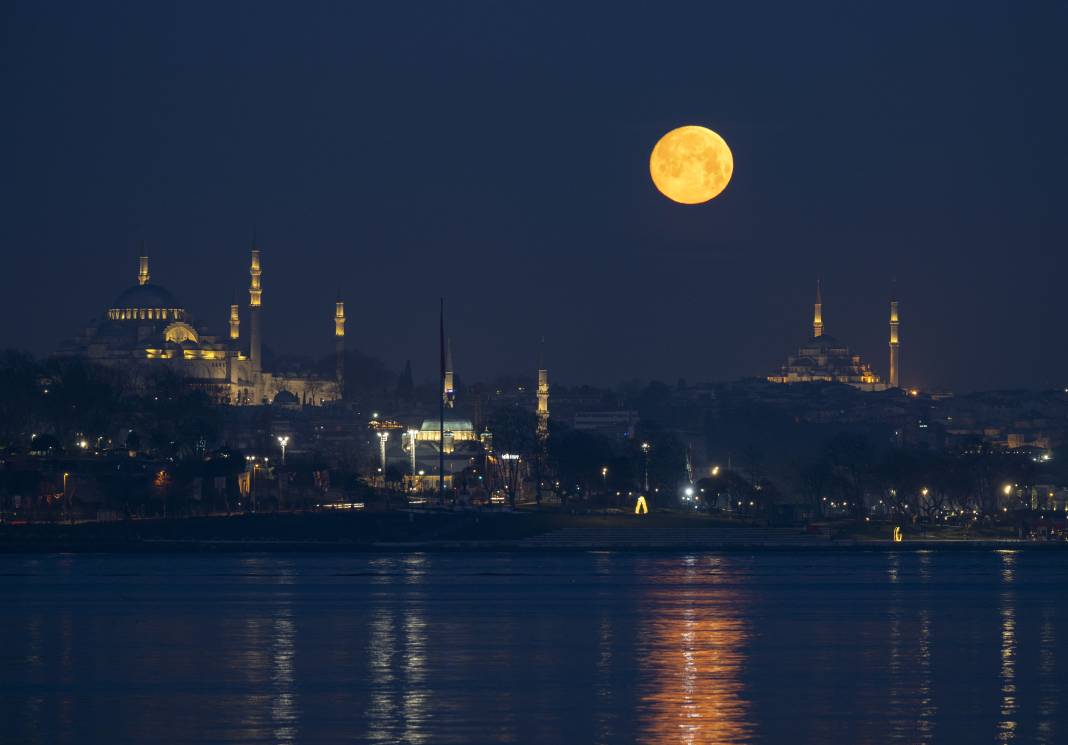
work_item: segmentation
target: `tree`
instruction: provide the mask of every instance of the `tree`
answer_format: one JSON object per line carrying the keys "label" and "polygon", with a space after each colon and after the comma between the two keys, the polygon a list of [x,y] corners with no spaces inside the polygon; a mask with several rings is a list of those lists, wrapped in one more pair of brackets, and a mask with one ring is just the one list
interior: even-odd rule
{"label": "tree", "polygon": [[510,504],[514,509],[523,473],[523,463],[531,463],[536,445],[536,417],[533,412],[511,407],[500,407],[492,411],[487,419],[489,429],[493,433],[498,476],[508,496]]}
{"label": "tree", "polygon": [[[645,458],[648,457],[648,467],[650,488],[659,487],[664,490],[673,491],[686,480],[686,447],[674,433],[663,429],[653,421],[642,421],[637,430],[637,437],[633,440],[632,455],[639,463],[642,470],[645,466]],[[647,456],[642,450],[642,443],[648,443],[650,447]]]}
{"label": "tree", "polygon": [[97,436],[113,429],[115,416],[122,412],[123,394],[128,393],[117,370],[100,366],[78,357],[51,358],[43,365],[42,374],[44,378],[38,407],[46,419],[48,428],[58,436],[64,446],[69,446],[75,435]]}
{"label": "tree", "polygon": [[492,410],[487,420],[487,426],[493,434],[494,446],[497,451],[514,453],[529,457],[532,453],[536,444],[535,436],[536,428],[536,415],[532,412],[512,407],[500,407]]}
{"label": "tree", "polygon": [[811,462],[796,468],[796,481],[799,491],[805,498],[811,511],[811,516],[815,517],[824,515],[824,499],[830,488],[832,480],[832,472],[831,465],[825,457],[821,457]]}
{"label": "tree", "polygon": [[866,495],[871,485],[873,473],[873,454],[869,443],[865,437],[848,433],[842,433],[831,438],[826,445],[826,457],[831,469],[832,479],[831,484],[838,501],[846,503],[856,519],[863,519],[866,511]]}
{"label": "tree", "polygon": [[26,433],[30,431],[31,420],[35,409],[35,403],[40,394],[38,383],[40,372],[38,365],[28,354],[9,350],[0,353],[0,444],[10,444],[24,440]]}
{"label": "tree", "polygon": [[601,469],[606,466],[612,455],[610,445],[603,437],[579,431],[554,423],[548,443],[548,465],[561,484],[559,492],[563,497],[575,490],[588,494],[592,491],[591,487],[602,482]]}

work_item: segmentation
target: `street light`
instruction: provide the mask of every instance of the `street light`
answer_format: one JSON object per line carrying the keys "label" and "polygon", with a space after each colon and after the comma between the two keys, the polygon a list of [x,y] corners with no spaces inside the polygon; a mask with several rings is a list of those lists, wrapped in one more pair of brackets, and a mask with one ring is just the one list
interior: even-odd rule
{"label": "street light", "polygon": [[383,486],[385,483],[386,459],[386,448],[389,435],[388,431],[383,430],[376,432],[380,442],[380,449],[381,469],[383,476]]}
{"label": "street light", "polygon": [[416,473],[416,438],[419,431],[413,428],[407,431],[409,442],[410,451],[411,471],[413,482],[413,490],[414,488],[414,480]]}
{"label": "street light", "polygon": [[651,446],[649,442],[644,442],[640,445],[644,456],[644,489],[647,493],[649,490],[649,480],[648,469],[649,461],[648,456]]}
{"label": "street light", "polygon": [[284,436],[277,436],[277,440],[280,446],[281,450],[281,462],[283,466],[285,463],[285,458],[286,448],[290,439],[288,435]]}

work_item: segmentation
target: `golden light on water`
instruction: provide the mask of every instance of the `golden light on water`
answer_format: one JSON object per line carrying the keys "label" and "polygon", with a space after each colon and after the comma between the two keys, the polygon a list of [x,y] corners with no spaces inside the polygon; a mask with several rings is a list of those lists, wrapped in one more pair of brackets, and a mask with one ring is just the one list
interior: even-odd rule
{"label": "golden light on water", "polygon": [[671,570],[659,578],[662,585],[651,592],[649,606],[652,617],[646,628],[646,662],[653,685],[643,696],[643,720],[645,728],[639,741],[653,743],[681,743],[685,745],[735,745],[750,741],[752,734],[748,700],[742,674],[746,662],[745,648],[750,636],[747,625],[738,610],[743,600],[732,587],[717,587],[712,578],[722,573],[716,561],[700,567],[695,560],[689,559],[690,565]]}
{"label": "golden light on water", "polygon": [[700,126],[687,125],[668,132],[655,145],[650,157],[650,173],[653,181],[659,191],[673,201],[684,204],[701,204],[714,198],[725,189],[733,173],[733,155],[723,138],[711,130]]}

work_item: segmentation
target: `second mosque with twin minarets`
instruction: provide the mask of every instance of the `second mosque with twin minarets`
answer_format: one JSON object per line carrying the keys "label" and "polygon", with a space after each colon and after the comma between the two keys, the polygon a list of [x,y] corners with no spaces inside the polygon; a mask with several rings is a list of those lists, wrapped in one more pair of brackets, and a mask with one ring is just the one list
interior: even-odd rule
{"label": "second mosque with twin minarets", "polygon": [[228,338],[222,339],[209,333],[205,325],[197,321],[167,289],[151,282],[148,256],[140,256],[137,284],[120,293],[104,313],[61,349],[61,354],[78,355],[101,364],[118,367],[136,373],[169,368],[220,401],[235,405],[256,405],[274,402],[301,405],[319,405],[340,399],[344,370],[345,315],[343,302],[338,298],[334,306],[335,378],[264,370],[262,340],[262,272],[260,250],[253,245],[250,260],[250,281],[247,314],[248,331],[243,334],[240,309],[237,303],[230,304]]}
{"label": "second mosque with twin minarets", "polygon": [[900,355],[898,300],[890,300],[889,374],[887,383],[883,381],[859,355],[853,354],[847,346],[831,335],[824,333],[821,290],[818,281],[813,321],[813,336],[793,355],[789,356],[779,374],[768,376],[768,381],[776,383],[824,382],[844,383],[864,391],[881,391],[900,387],[899,371]]}

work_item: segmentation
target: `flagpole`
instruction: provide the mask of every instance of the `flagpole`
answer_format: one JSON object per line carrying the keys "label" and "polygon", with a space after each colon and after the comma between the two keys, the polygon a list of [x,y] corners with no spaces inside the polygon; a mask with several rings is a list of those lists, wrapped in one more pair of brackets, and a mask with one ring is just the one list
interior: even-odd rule
{"label": "flagpole", "polygon": [[445,488],[444,455],[445,433],[444,429],[445,413],[445,346],[444,323],[444,301],[441,297],[439,316],[439,340],[440,362],[439,395],[439,502],[443,507],[445,503]]}

